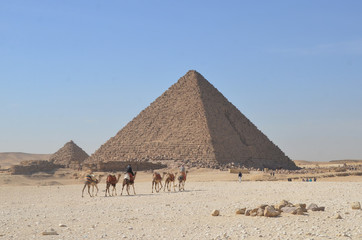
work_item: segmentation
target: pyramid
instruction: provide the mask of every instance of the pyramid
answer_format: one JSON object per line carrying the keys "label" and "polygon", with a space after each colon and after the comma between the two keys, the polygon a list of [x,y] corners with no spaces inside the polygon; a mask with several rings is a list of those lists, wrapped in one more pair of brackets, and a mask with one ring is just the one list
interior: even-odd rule
{"label": "pyramid", "polygon": [[49,158],[49,161],[54,163],[55,164],[62,165],[66,167],[70,167],[72,165],[76,164],[80,164],[85,161],[84,160],[88,158],[89,156],[83,149],[78,146],[71,140],[72,141],[68,142],[61,148]]}
{"label": "pyramid", "polygon": [[232,163],[246,167],[296,169],[296,165],[250,121],[213,86],[198,72],[191,70],[174,84],[115,135],[99,148],[86,162],[91,163],[114,161],[150,161],[169,160],[190,162],[200,166],[209,167],[224,165]]}

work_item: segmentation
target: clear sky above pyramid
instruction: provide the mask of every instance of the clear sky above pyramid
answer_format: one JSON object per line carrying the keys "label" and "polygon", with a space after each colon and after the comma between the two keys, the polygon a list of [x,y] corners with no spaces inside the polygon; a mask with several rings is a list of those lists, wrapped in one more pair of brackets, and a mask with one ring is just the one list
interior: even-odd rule
{"label": "clear sky above pyramid", "polygon": [[362,159],[362,70],[362,28],[361,1],[261,1],[255,2],[233,1],[68,1],[0,1],[0,152],[54,153],[71,139],[90,155],[173,84],[190,69],[196,69],[264,133],[292,159],[314,160],[353,159]]}

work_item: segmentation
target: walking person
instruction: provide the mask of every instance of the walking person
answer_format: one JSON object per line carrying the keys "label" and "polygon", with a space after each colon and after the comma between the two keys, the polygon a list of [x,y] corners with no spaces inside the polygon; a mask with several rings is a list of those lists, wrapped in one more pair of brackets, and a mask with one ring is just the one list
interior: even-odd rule
{"label": "walking person", "polygon": [[242,177],[242,173],[240,171],[238,175],[239,181],[240,184]]}

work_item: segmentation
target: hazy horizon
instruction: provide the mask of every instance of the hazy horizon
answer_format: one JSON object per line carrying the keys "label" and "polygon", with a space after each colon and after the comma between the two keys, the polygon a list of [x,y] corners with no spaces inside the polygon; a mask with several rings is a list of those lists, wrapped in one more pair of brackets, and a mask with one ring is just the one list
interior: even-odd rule
{"label": "hazy horizon", "polygon": [[42,154],[53,154],[71,140],[90,155],[121,129],[189,70],[197,70],[289,157],[294,160],[325,161],[348,159],[362,159],[362,93],[362,29],[361,1],[319,1],[308,2],[272,1],[251,2],[229,1],[193,1],[171,2],[65,1],[57,2],[16,0],[0,2],[0,82],[1,86],[0,103],[0,152],[18,152]]}

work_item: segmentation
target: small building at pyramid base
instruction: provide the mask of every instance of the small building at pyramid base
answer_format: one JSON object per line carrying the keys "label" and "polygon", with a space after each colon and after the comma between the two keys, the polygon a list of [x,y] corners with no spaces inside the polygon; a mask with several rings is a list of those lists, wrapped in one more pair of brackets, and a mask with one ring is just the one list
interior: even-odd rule
{"label": "small building at pyramid base", "polygon": [[232,166],[252,168],[287,169],[298,169],[296,165],[285,155],[283,151],[270,140],[211,84],[198,72],[191,70],[182,77],[159,97],[116,134],[104,144],[83,163],[88,164],[98,164],[117,161],[122,162],[133,162],[154,163],[161,162],[168,165],[185,163],[190,166],[217,168],[221,166]]}

